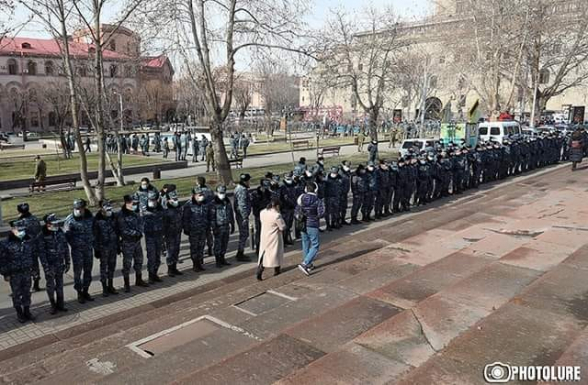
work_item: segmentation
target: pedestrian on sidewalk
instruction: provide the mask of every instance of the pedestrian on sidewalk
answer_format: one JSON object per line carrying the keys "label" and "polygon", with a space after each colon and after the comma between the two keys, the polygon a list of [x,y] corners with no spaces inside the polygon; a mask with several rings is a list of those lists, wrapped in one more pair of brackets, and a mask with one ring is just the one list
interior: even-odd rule
{"label": "pedestrian on sidewalk", "polygon": [[317,184],[313,182],[309,182],[306,186],[305,193],[298,198],[296,210],[296,217],[298,221],[303,223],[304,227],[302,231],[303,262],[297,266],[304,274],[309,275],[312,269],[314,268],[313,263],[317,256],[319,249],[320,242],[319,235],[319,227],[320,219],[324,217],[325,211],[324,203],[320,200],[316,194],[318,188]]}
{"label": "pedestrian on sidewalk", "polygon": [[87,136],[85,142],[85,152],[91,153],[91,140],[89,136]]}
{"label": "pedestrian on sidewalk", "polygon": [[283,232],[286,228],[286,224],[280,212],[280,202],[279,198],[274,197],[266,208],[260,214],[261,227],[260,244],[257,273],[256,276],[261,282],[264,268],[274,268],[274,276],[280,274],[280,270],[284,260],[284,251]]}
{"label": "pedestrian on sidewalk", "polygon": [[365,139],[365,135],[364,135],[363,131],[360,131],[357,137],[358,152],[362,152]]}
{"label": "pedestrian on sidewalk", "polygon": [[45,191],[45,185],[44,183],[47,176],[47,168],[46,164],[42,158],[41,160],[41,156],[37,155],[35,159],[36,163],[35,168],[34,179],[38,186],[38,191]]}
{"label": "pedestrian on sidewalk", "polygon": [[206,172],[210,172],[210,168],[212,167],[212,172],[216,172],[214,151],[212,143],[209,143],[206,148],[203,152],[203,154],[206,153],[206,158],[207,168]]}

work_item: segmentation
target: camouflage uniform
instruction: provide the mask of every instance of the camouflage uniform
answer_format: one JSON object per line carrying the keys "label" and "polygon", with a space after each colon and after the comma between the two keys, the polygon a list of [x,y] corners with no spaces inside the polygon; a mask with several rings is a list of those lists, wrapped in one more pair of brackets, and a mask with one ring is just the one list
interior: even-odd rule
{"label": "camouflage uniform", "polygon": [[130,210],[123,206],[116,216],[117,232],[121,241],[120,245],[123,257],[123,265],[122,272],[124,277],[128,279],[130,272],[132,266],[136,274],[140,274],[142,269],[144,256],[141,244],[141,239],[143,236],[143,221],[139,214]]}
{"label": "camouflage uniform", "polygon": [[28,309],[31,304],[31,274],[33,267],[33,254],[36,249],[35,241],[27,235],[21,240],[11,232],[8,237],[0,246],[0,274],[11,279],[9,281],[11,289],[13,305],[19,315],[19,320],[21,319],[24,308]]}
{"label": "camouflage uniform", "polygon": [[102,212],[98,212],[95,217],[94,226],[94,249],[96,257],[100,260],[100,279],[103,285],[107,284],[107,281],[113,280],[116,267],[116,262],[118,251],[118,236],[116,232],[116,220],[114,216],[107,217]]}
{"label": "camouflage uniform", "polygon": [[167,208],[163,214],[163,225],[164,237],[166,248],[166,262],[168,266],[174,266],[178,263],[182,231],[182,207],[180,206],[174,207],[170,205],[168,200]]}
{"label": "camouflage uniform", "polygon": [[55,231],[51,231],[46,228],[42,230],[43,249],[39,256],[43,267],[47,284],[47,292],[50,303],[60,309],[64,308],[63,281],[63,275],[70,267],[70,253],[65,234],[61,229]]}
{"label": "camouflage uniform", "polygon": [[234,232],[235,227],[235,223],[233,211],[230,200],[225,197],[222,201],[219,197],[215,197],[212,206],[212,229],[214,236],[214,254],[217,266],[219,267],[226,263],[225,258],[229,241],[229,235]]}
{"label": "camouflage uniform", "polygon": [[235,217],[239,231],[238,251],[243,252],[245,248],[247,240],[249,236],[249,217],[251,213],[251,198],[249,192],[249,188],[240,183],[234,190],[234,209]]}
{"label": "camouflage uniform", "polygon": [[161,263],[161,257],[163,249],[163,222],[164,210],[158,202],[156,207],[149,207],[142,213],[144,226],[144,230],[147,258],[147,269],[151,279],[157,274]]}
{"label": "camouflage uniform", "polygon": [[204,249],[206,242],[207,235],[210,231],[210,225],[212,221],[212,210],[210,209],[210,205],[205,202],[200,203],[192,199],[183,206],[182,223],[184,233],[189,236],[190,246],[190,254],[194,266],[194,270],[202,270],[202,263],[204,256]]}
{"label": "camouflage uniform", "polygon": [[357,169],[351,178],[351,188],[353,195],[351,214],[352,221],[357,221],[357,216],[359,212],[363,205],[364,199],[365,194],[367,189],[366,180],[365,174],[361,174]]}
{"label": "camouflage uniform", "polygon": [[340,184],[339,207],[339,218],[341,223],[344,223],[347,214],[348,202],[348,195],[350,190],[351,184],[351,175],[349,171],[345,171],[342,167],[339,172],[340,178]]}
{"label": "camouflage uniform", "polygon": [[[339,217],[340,213],[339,208],[339,204],[341,192],[341,184],[340,177],[337,169],[337,175],[334,177],[332,177],[330,172],[325,183],[325,189],[326,215],[325,217],[327,225],[327,229],[335,228],[339,228]],[[335,170],[331,170],[332,173]]]}
{"label": "camouflage uniform", "polygon": [[[26,213],[22,213],[18,218],[23,221],[25,225],[27,235],[30,237],[35,249],[41,249],[43,240],[41,232],[42,228],[39,220],[36,216],[27,211]],[[35,290],[38,290],[38,280],[40,279],[39,256],[39,252],[33,252],[33,257],[32,278],[36,281],[36,286]]]}
{"label": "camouflage uniform", "polygon": [[366,172],[366,191],[364,195],[364,201],[362,207],[362,220],[370,220],[371,213],[374,208],[375,198],[378,193],[379,188],[378,177],[375,170]]}

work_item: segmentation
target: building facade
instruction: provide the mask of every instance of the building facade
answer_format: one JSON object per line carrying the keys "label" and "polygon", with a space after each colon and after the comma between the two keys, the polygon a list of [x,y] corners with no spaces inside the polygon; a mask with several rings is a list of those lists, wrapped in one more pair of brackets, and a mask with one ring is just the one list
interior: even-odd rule
{"label": "building facade", "polygon": [[[10,132],[29,131],[54,131],[71,125],[67,80],[65,75],[60,44],[54,39],[41,39],[22,37],[6,38],[0,43],[0,131]],[[104,77],[107,93],[105,108],[112,119],[111,124],[120,124],[120,116],[125,116],[123,124],[127,126],[139,121],[163,120],[174,109],[172,86],[174,71],[169,59],[164,56],[141,56],[141,40],[136,33],[123,27],[116,28],[111,25],[102,25],[106,46],[103,51],[104,65]],[[80,95],[80,119],[82,126],[91,126],[87,114],[92,107],[95,96],[93,92],[93,58],[94,47],[87,40],[86,30],[75,31],[69,42],[70,53],[74,64],[75,77]],[[148,90],[156,90],[157,103],[145,99]],[[146,105],[150,105],[150,111],[145,114]],[[121,97],[123,114],[121,114]]]}

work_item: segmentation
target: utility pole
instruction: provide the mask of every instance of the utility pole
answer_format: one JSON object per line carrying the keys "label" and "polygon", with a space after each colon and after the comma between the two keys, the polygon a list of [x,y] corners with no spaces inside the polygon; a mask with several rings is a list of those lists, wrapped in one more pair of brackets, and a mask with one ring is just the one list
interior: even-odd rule
{"label": "utility pole", "polygon": [[531,128],[535,128],[535,121],[537,97],[539,81],[539,79],[536,79],[536,83],[534,89],[533,101],[532,105],[530,126]]}
{"label": "utility pole", "polygon": [[424,126],[425,121],[426,101],[426,97],[428,90],[428,67],[425,63],[424,71],[423,90],[420,115],[421,119],[421,124],[419,130],[419,139],[422,135],[422,130]]}

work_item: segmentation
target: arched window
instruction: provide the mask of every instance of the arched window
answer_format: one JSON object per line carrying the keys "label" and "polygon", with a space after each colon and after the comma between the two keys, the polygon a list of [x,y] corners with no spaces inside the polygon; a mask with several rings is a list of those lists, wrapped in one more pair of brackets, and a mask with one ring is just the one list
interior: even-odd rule
{"label": "arched window", "polygon": [[37,73],[37,67],[36,62],[32,61],[29,61],[27,64],[27,71],[28,75],[36,75]]}
{"label": "arched window", "polygon": [[31,44],[27,42],[24,42],[21,44],[21,48],[24,49],[31,49]]}
{"label": "arched window", "polygon": [[113,77],[117,77],[118,67],[114,64],[110,66],[110,77],[115,78]]}
{"label": "arched window", "polygon": [[28,90],[28,99],[32,102],[36,102],[38,93],[37,94],[37,90],[34,88],[32,88]]}
{"label": "arched window", "polygon": [[115,40],[111,40],[109,44],[109,49],[113,51],[116,51],[116,44]]}
{"label": "arched window", "polygon": [[57,124],[56,113],[52,111],[48,113],[48,123],[50,127],[55,127]]}
{"label": "arched window", "polygon": [[52,61],[49,61],[45,62],[45,75],[48,76],[53,76],[54,74],[54,65]]}
{"label": "arched window", "polygon": [[548,69],[544,69],[540,71],[539,80],[539,84],[548,84],[550,79],[550,72]]}
{"label": "arched window", "polygon": [[18,71],[18,64],[15,59],[11,59],[9,60],[8,61],[8,66],[9,74],[12,75],[17,75]]}
{"label": "arched window", "polygon": [[127,65],[124,67],[125,77],[129,78],[133,77],[133,70],[132,66],[128,65]]}

